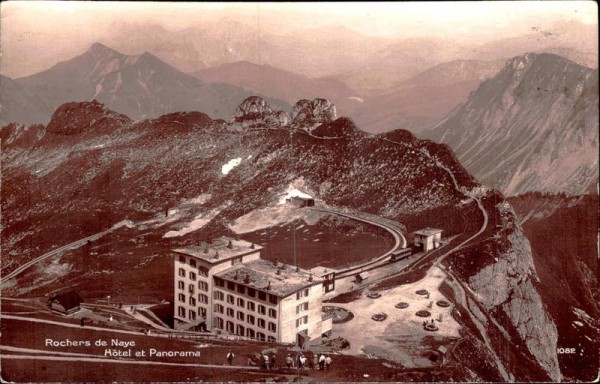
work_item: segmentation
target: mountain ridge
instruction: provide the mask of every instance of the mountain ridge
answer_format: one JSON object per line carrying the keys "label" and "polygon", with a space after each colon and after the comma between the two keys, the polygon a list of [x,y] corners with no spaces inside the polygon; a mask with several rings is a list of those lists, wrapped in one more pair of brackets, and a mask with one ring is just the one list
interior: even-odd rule
{"label": "mountain ridge", "polygon": [[[148,52],[137,55],[125,55],[101,43],[94,43],[85,52],[71,59],[58,63],[46,70],[33,75],[13,80],[15,86],[27,94],[35,94],[36,102],[14,107],[9,116],[18,122],[28,124],[49,122],[50,115],[30,112],[35,110],[52,111],[65,102],[97,100],[118,112],[123,113],[134,119],[153,118],[168,113],[189,110],[200,110],[208,112],[215,118],[227,118],[231,110],[251,93],[233,85],[223,84],[205,84],[199,80],[180,71]],[[289,108],[289,104],[281,100],[267,97],[271,104],[284,108]],[[3,90],[3,100],[9,99],[8,90]]]}
{"label": "mountain ridge", "polygon": [[507,194],[518,194],[535,190],[543,192],[565,192],[571,194],[586,193],[597,180],[598,165],[594,161],[598,151],[598,71],[580,65],[557,55],[529,53],[509,60],[501,72],[495,77],[485,81],[472,93],[467,101],[453,110],[443,121],[429,131],[423,132],[423,136],[447,143],[455,150],[461,162],[483,182],[498,188]]}

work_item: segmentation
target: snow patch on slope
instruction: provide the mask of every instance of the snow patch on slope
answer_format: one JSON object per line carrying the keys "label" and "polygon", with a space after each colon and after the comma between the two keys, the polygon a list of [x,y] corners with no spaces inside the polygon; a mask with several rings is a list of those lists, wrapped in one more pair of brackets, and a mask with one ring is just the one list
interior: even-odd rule
{"label": "snow patch on slope", "polygon": [[225,175],[229,174],[230,171],[241,163],[242,160],[241,157],[239,157],[237,158],[231,159],[230,161],[222,166],[221,172]]}

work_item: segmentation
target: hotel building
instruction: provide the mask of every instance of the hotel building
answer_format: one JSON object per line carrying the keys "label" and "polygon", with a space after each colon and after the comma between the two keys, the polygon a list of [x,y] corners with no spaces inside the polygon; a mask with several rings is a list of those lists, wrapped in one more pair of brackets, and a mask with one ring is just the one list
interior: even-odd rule
{"label": "hotel building", "polygon": [[222,237],[209,244],[172,250],[175,255],[175,298],[174,315],[176,329],[220,331],[224,333],[262,340],[303,345],[310,340],[332,332],[332,319],[322,313],[323,279],[314,276],[309,272],[286,264],[267,261],[260,258],[262,247],[245,241]]}

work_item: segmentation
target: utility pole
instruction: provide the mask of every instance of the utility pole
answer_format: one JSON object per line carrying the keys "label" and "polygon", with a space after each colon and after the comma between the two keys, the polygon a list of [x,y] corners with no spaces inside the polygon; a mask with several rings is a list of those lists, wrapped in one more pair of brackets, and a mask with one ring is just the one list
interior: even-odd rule
{"label": "utility pole", "polygon": [[[290,141],[291,145],[290,158],[292,174],[295,180],[296,172],[294,159],[293,157],[294,153],[293,130],[293,129],[290,123]],[[294,222],[293,219],[291,225],[292,223],[293,229],[292,227],[293,241],[293,249],[294,265],[297,270],[298,266],[297,260],[296,237],[296,227]]]}

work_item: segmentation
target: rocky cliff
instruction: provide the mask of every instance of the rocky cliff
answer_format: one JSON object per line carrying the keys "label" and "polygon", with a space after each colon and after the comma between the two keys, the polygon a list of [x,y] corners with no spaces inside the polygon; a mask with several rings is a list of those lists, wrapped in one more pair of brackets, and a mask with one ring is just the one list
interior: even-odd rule
{"label": "rocky cliff", "polygon": [[[474,311],[481,322],[485,325],[494,350],[507,372],[517,381],[547,380],[560,381],[562,377],[557,356],[558,329],[543,302],[538,291],[540,281],[533,260],[531,246],[525,236],[512,207],[495,192],[491,192],[484,200],[483,204],[490,207],[495,204],[491,219],[500,224],[488,233],[495,237],[475,247],[469,247],[449,256],[445,262],[468,286],[478,304],[471,303],[472,308],[480,307],[483,311]],[[521,359],[529,364],[526,370],[513,360]],[[533,366],[540,366],[540,370],[536,372]],[[507,344],[514,347],[507,349]]]}

